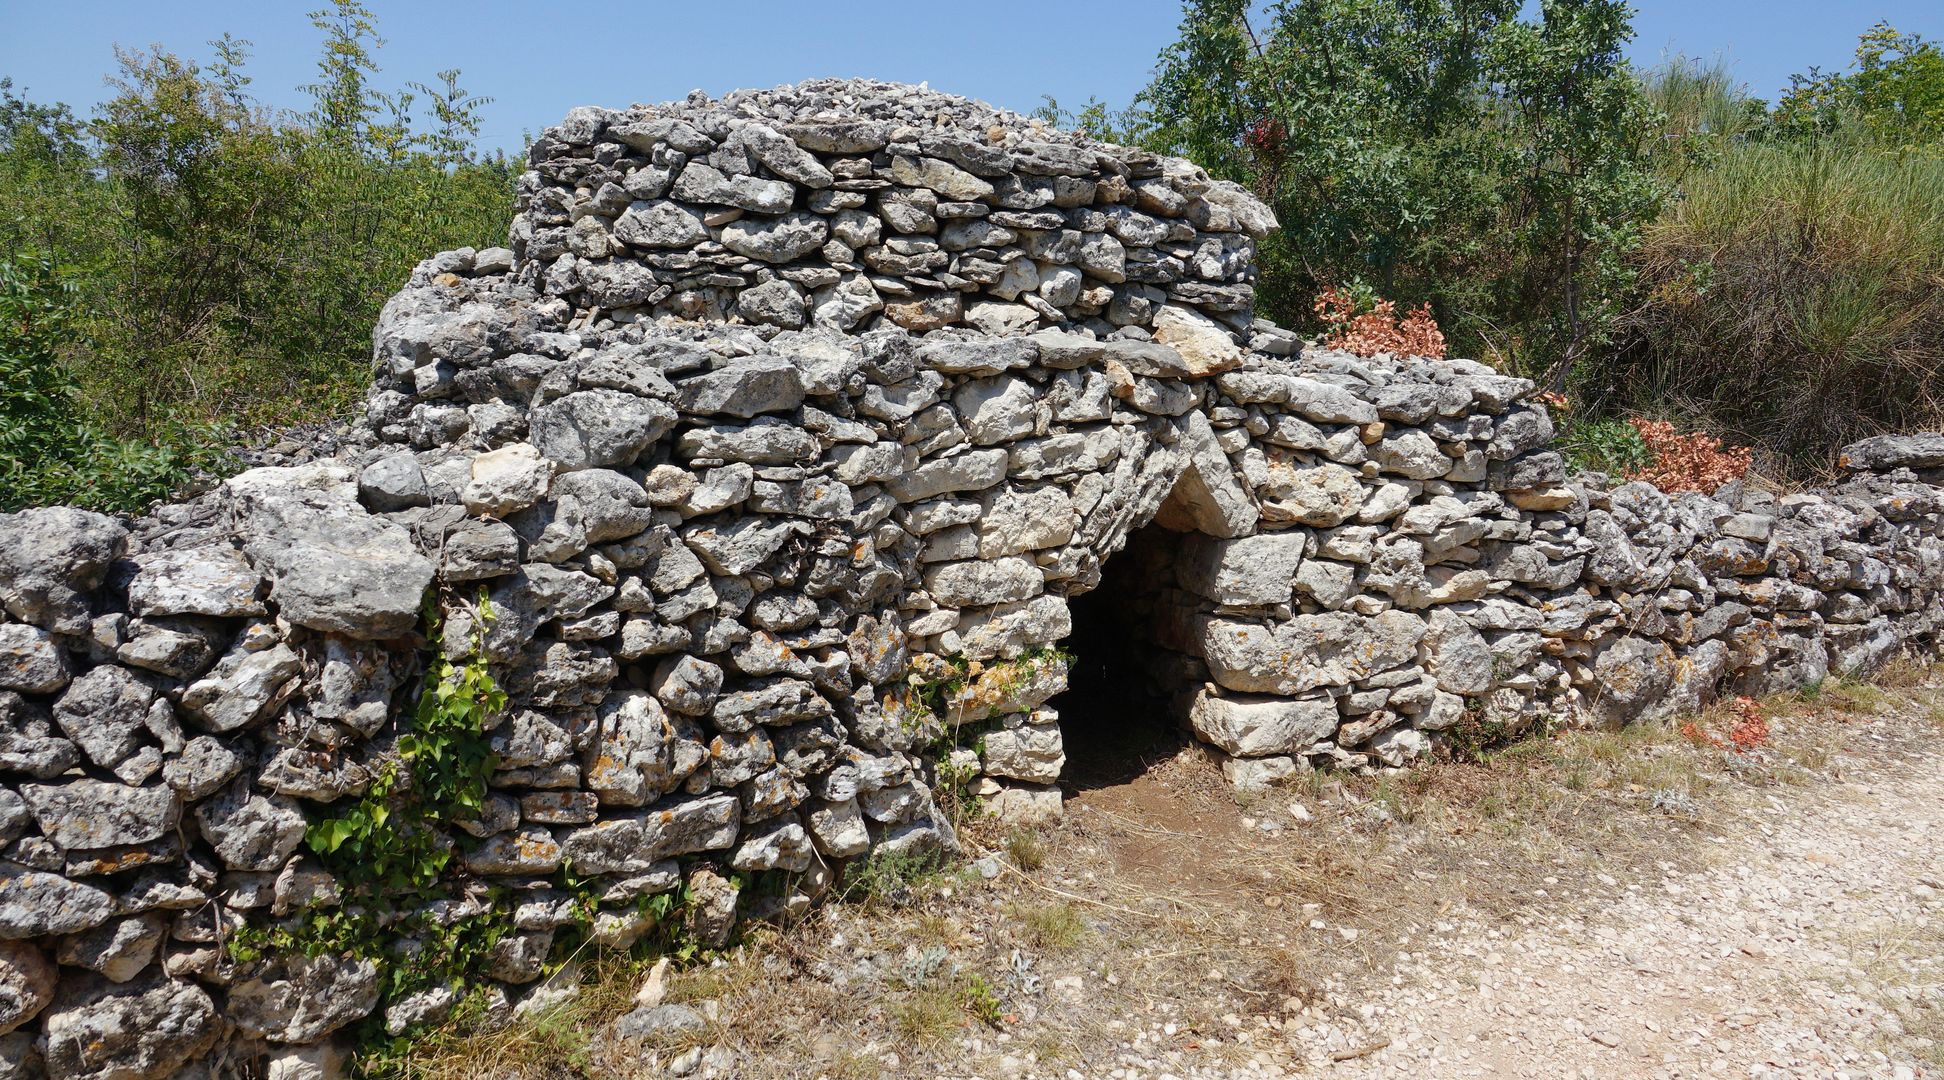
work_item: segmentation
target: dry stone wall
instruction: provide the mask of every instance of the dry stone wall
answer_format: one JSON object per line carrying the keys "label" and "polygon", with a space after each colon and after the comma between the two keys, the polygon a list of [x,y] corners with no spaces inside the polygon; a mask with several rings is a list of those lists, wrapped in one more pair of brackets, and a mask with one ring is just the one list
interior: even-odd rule
{"label": "dry stone wall", "polygon": [[[1058,814],[1069,599],[1094,587],[1108,558],[1142,559],[1134,594],[1157,678],[1239,785],[1265,784],[1303,768],[1403,766],[1470,720],[1513,734],[1541,716],[1613,725],[1668,717],[1724,690],[1779,691],[1935,644],[1944,574],[1944,436],[1875,439],[1845,452],[1852,479],[1827,493],[1778,496],[1739,485],[1707,497],[1568,475],[1530,384],[1469,362],[1331,354],[1251,315],[1253,242],[1275,225],[1260,203],[1187,163],[1108,146],[920,87],[820,82],[620,112],[581,108],[535,143],[508,248],[447,252],[420,265],[374,331],[374,383],[362,429],[335,453],[248,472],[133,523],[59,507],[0,518],[0,1076],[216,1076],[261,1061],[277,1076],[318,1075],[355,1024],[410,1031],[477,991],[491,1013],[550,1001],[545,961],[567,939],[623,946],[675,920],[701,942],[723,941],[736,918],[801,911],[850,859],[953,848],[940,777],[967,778],[991,812],[1031,821]],[[431,639],[456,663],[480,653],[509,701],[488,715],[489,785],[477,809],[433,823],[448,864],[438,887],[383,913],[395,952],[234,947],[300,931],[349,902],[305,830],[396,782]],[[472,983],[397,980],[413,949],[459,939],[478,947]]]}

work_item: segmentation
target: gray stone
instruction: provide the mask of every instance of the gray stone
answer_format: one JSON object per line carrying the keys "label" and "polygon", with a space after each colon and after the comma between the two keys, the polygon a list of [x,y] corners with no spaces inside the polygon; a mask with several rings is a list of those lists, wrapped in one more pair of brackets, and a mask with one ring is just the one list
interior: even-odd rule
{"label": "gray stone", "polygon": [[271,871],[278,870],[303,840],[307,820],[293,799],[279,795],[262,795],[252,792],[246,782],[239,782],[219,795],[196,806],[194,816],[203,837],[227,868],[248,871]]}
{"label": "gray stone", "polygon": [[1205,688],[1196,693],[1189,719],[1197,735],[1233,754],[1246,757],[1300,754],[1334,735],[1340,718],[1335,702],[1327,696],[1304,698],[1215,696]]}
{"label": "gray stone", "polygon": [[1044,578],[1040,569],[1030,560],[1015,555],[996,559],[934,564],[924,571],[924,586],[934,599],[943,604],[957,607],[1028,600],[1040,592]]}
{"label": "gray stone", "polygon": [[368,516],[354,501],[314,503],[295,497],[249,497],[239,514],[249,560],[271,580],[270,598],[281,618],[293,624],[362,639],[388,639],[410,631],[417,623],[420,602],[435,570],[404,529]]}
{"label": "gray stone", "polygon": [[671,431],[678,416],[669,404],[610,389],[580,390],[533,409],[529,416],[530,440],[542,455],[567,469],[631,466],[641,453]]}
{"label": "gray stone", "polygon": [[110,564],[121,555],[127,541],[127,530],[108,516],[69,507],[45,507],[0,515],[0,605],[17,619],[61,634],[78,635],[87,632],[90,613],[88,593],[101,584]]}
{"label": "gray stone", "polygon": [[655,667],[649,685],[658,700],[671,711],[689,716],[706,716],[716,702],[724,682],[721,666],[688,655],[663,660]]}
{"label": "gray stone", "polygon": [[32,694],[54,694],[69,684],[71,667],[68,655],[49,633],[35,626],[10,623],[0,625],[0,690],[15,691]]}
{"label": "gray stone", "polygon": [[366,466],[359,475],[359,495],[362,502],[373,511],[388,512],[428,505],[432,498],[423,469],[414,453],[402,451],[381,458]]}
{"label": "gray stone", "polygon": [[89,885],[68,879],[60,874],[30,869],[11,863],[0,862],[0,940],[28,939],[84,931],[100,925],[117,913],[115,896]]}
{"label": "gray stone", "polygon": [[826,188],[835,180],[832,174],[817,158],[790,138],[761,123],[748,123],[736,129],[735,133],[752,157],[780,177],[813,188]]}
{"label": "gray stone", "polygon": [[992,184],[948,162],[930,157],[898,155],[893,157],[887,174],[893,182],[910,187],[925,188],[947,199],[970,201],[985,199],[993,194],[994,189]]}
{"label": "gray stone", "polygon": [[275,1043],[312,1043],[370,1014],[379,1001],[379,971],[372,961],[328,955],[313,957],[298,956],[281,957],[263,964],[260,971],[228,988],[225,1017],[247,1033]]}
{"label": "gray stone", "polygon": [[764,413],[790,411],[803,402],[804,392],[801,373],[796,365],[784,358],[765,354],[740,359],[709,373],[692,376],[678,383],[679,401],[685,412],[707,415],[725,415],[748,418]]}
{"label": "gray stone", "polygon": [[[655,696],[642,690],[627,690],[609,696],[599,708],[598,736],[589,748],[584,773],[586,786],[607,806],[641,807],[678,788],[708,757],[699,727],[681,716],[669,716]],[[685,656],[682,661],[713,668],[719,685],[720,669]]]}
{"label": "gray stone", "polygon": [[674,199],[694,203],[709,203],[739,207],[763,214],[778,214],[788,210],[794,200],[795,190],[789,183],[762,179],[751,175],[728,176],[703,162],[690,162],[676,177],[671,194]]}
{"label": "gray stone", "polygon": [[790,282],[779,278],[744,290],[737,296],[737,311],[747,322],[768,324],[787,329],[800,329],[807,321],[807,301],[801,290]]}
{"label": "gray stone", "polygon": [[61,964],[93,970],[115,983],[127,983],[148,969],[155,958],[167,932],[167,924],[161,915],[149,914],[116,920],[80,934],[61,939],[55,955]]}
{"label": "gray stone", "polygon": [[734,795],[718,794],[668,800],[634,814],[613,816],[566,834],[561,846],[579,873],[638,873],[649,869],[659,861],[676,855],[729,848],[735,841],[742,811]]}
{"label": "gray stone", "polygon": [[707,1022],[699,1012],[689,1006],[677,1004],[665,1004],[649,1007],[641,1007],[623,1015],[614,1022],[614,1035],[620,1039],[651,1041],[671,1041],[696,1037],[707,1030]]}
{"label": "gray stone", "polygon": [[1270,519],[1317,527],[1335,526],[1356,516],[1362,509],[1366,492],[1357,472],[1337,464],[1326,463],[1313,466],[1288,465],[1271,467],[1267,482],[1259,488],[1264,516]]}
{"label": "gray stone", "polygon": [[1217,615],[1198,618],[1200,646],[1215,680],[1227,689],[1248,693],[1295,695],[1320,686],[1344,686],[1363,678],[1414,661],[1426,628],[1422,619],[1404,612],[1388,611],[1367,619],[1347,613],[1304,615],[1273,625]]}
{"label": "gray stone", "polygon": [[929,461],[892,480],[886,485],[887,491],[901,502],[915,502],[949,493],[982,490],[1000,482],[1007,474],[1008,452],[1001,449],[975,451]]}
{"label": "gray stone", "polygon": [[722,229],[721,241],[724,246],[739,255],[772,263],[784,263],[800,258],[822,247],[829,236],[829,226],[823,217],[803,212],[792,212],[773,219],[744,219],[729,223]]}
{"label": "gray stone", "polygon": [[60,729],[97,765],[111,769],[136,751],[148,735],[146,717],[156,697],[154,689],[121,667],[100,666],[74,679],[53,709],[53,716]]}
{"label": "gray stone", "polygon": [[1302,531],[1287,531],[1219,541],[1199,534],[1186,541],[1178,567],[1184,586],[1220,604],[1241,607],[1286,604],[1290,599],[1308,539]]}
{"label": "gray stone", "polygon": [[633,247],[647,249],[685,248],[708,239],[709,233],[698,210],[667,200],[658,200],[633,202],[616,220],[613,227],[613,234],[616,239]]}
{"label": "gray stone", "polygon": [[295,681],[304,669],[299,655],[283,643],[260,651],[249,651],[247,644],[241,644],[223,657],[209,674],[183,691],[181,705],[191,718],[208,730],[218,732],[240,731],[261,721],[295,689]]}
{"label": "gray stone", "polygon": [[187,614],[226,617],[262,616],[266,610],[258,596],[262,578],[234,548],[214,546],[163,551],[139,556],[131,560],[138,569],[128,585],[129,612],[139,616]]}
{"label": "gray stone", "polygon": [[21,793],[43,835],[63,848],[95,849],[146,844],[175,829],[181,807],[177,794],[166,787],[134,787],[80,778],[59,785],[37,784],[22,785]]}
{"label": "gray stone", "polygon": [[1857,471],[1887,471],[1899,468],[1922,469],[1936,469],[1944,466],[1944,433],[1907,435],[1883,435],[1862,440],[1844,447],[1838,454],[1838,464],[1844,468]]}
{"label": "gray stone", "polygon": [[0,940],[0,1035],[12,1032],[39,1014],[54,998],[57,979],[57,970],[39,949],[25,942]]}
{"label": "gray stone", "polygon": [[157,1080],[184,1075],[183,1068],[216,1045],[224,1028],[209,994],[192,983],[153,977],[120,985],[100,978],[74,980],[63,986],[44,1015],[44,1050],[48,1075],[55,1078],[113,1078],[117,1080]]}

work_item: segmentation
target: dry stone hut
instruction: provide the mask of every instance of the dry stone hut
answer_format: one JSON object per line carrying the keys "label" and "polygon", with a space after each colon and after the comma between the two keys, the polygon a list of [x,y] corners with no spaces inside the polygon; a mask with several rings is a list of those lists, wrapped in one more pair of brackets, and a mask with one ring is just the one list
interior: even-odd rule
{"label": "dry stone hut", "polygon": [[[1189,163],[1106,144],[919,86],[826,81],[627,110],[577,109],[533,145],[507,247],[442,253],[422,263],[379,320],[367,414],[344,446],[257,468],[133,523],[60,507],[0,516],[0,1072],[59,1077],[213,1076],[241,1060],[297,1071],[363,1023],[405,1032],[480,992],[496,1010],[527,1000],[556,944],[588,935],[621,946],[671,924],[718,942],[738,917],[800,910],[852,859],[953,846],[941,788],[1023,821],[1058,814],[1063,772],[1146,716],[1171,716],[1221,753],[1236,785],[1263,785],[1307,767],[1401,767],[1469,724],[1513,734],[1543,718],[1614,725],[1668,717],[1724,690],[1781,690],[1934,645],[1944,581],[1944,437],[1881,438],[1849,447],[1840,488],[1786,497],[1732,485],[1710,497],[1569,476],[1530,384],[1471,362],[1332,354],[1252,315],[1253,245],[1276,224],[1258,200]],[[485,771],[428,773],[412,710],[439,659],[489,675],[506,699],[449,752]],[[400,797],[430,806],[406,870],[433,869],[381,904],[345,853],[401,844],[359,808]],[[363,938],[313,956],[296,947],[319,913],[342,913]]]}

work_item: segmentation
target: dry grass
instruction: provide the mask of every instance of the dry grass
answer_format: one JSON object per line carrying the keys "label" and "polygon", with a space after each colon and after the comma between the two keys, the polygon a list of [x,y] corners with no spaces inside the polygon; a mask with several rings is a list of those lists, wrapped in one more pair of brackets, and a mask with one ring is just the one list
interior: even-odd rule
{"label": "dry grass", "polygon": [[[1004,856],[996,879],[950,868],[910,884],[898,903],[825,904],[793,928],[753,928],[735,951],[673,977],[669,998],[716,1010],[704,1042],[734,1056],[739,1079],[1003,1074],[1002,1057],[1021,1067],[1097,1069],[1144,1031],[1149,1049],[1246,1067],[1248,1046],[1234,1036],[1237,1016],[1272,1023],[1332,1023],[1324,997],[1388,975],[1395,956],[1442,918],[1515,922],[1535,911],[1602,903],[1628,886],[1701,859],[1707,839],[1731,835],[1756,801],[1934,736],[1944,710],[1930,670],[1896,667],[1874,685],[1832,681],[1811,695],[1767,702],[1774,743],[1753,755],[1690,744],[1672,725],[1562,733],[1493,750],[1480,763],[1440,763],[1378,776],[1308,775],[1239,807],[1210,756],[1193,746],[1157,761],[1133,782],[1081,792],[1060,825],[1037,835],[974,820],[961,831],[972,853]],[[631,1007],[640,965],[595,960],[580,998],[499,1033],[425,1038],[411,1059],[415,1076],[553,1078],[650,1076],[682,1047],[630,1047],[599,1035],[606,1022]],[[1913,1032],[1938,1022],[1934,1010],[1905,1018]],[[1701,716],[1702,727],[1727,723],[1727,716]]]}

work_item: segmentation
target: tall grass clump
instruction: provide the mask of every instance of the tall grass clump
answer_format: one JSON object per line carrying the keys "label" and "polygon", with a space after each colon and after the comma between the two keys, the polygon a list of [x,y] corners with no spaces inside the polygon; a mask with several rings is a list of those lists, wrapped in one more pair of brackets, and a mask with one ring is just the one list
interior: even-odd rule
{"label": "tall grass clump", "polygon": [[1679,415],[1763,452],[1769,468],[1812,470],[1825,462],[1829,448],[1881,431],[1927,429],[1944,424],[1944,157],[1897,153],[1831,141],[1738,142],[1682,181],[1683,197],[1645,233],[1638,259],[1644,301],[1629,318],[1630,343],[1598,388],[1633,407]]}

